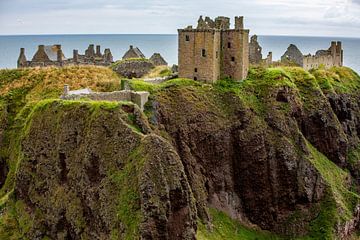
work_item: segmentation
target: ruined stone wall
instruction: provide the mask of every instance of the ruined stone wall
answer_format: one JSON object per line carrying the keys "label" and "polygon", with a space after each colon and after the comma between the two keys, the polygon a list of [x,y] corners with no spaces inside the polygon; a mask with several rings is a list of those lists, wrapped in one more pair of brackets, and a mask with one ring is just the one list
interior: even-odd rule
{"label": "ruined stone wall", "polygon": [[258,42],[257,40],[257,36],[255,35],[251,37],[251,40],[249,44],[249,60],[250,64],[260,64],[262,61],[262,48]]}
{"label": "ruined stone wall", "polygon": [[138,105],[143,112],[145,103],[148,101],[149,93],[144,91],[144,92],[141,91],[137,92],[125,90],[122,91],[106,92],[97,92],[86,94],[75,94],[65,95],[61,96],[62,99],[67,100],[77,100],[84,99],[84,98],[96,101],[130,101]]}
{"label": "ruined stone wall", "polygon": [[307,70],[320,67],[320,65],[324,66],[325,68],[329,68],[335,66],[343,66],[343,56],[342,43],[333,41],[331,44],[330,48],[327,50],[320,50],[314,55],[310,55],[304,56],[303,61],[303,67],[306,71]]}
{"label": "ruined stone wall", "polygon": [[309,70],[315,68],[319,68],[320,66],[321,65],[325,67],[325,68],[329,68],[333,66],[334,66],[333,61],[333,57],[330,55],[325,55],[321,56],[305,56],[303,59],[303,67],[305,70]]}
{"label": "ruined stone wall", "polygon": [[220,60],[220,32],[214,29],[208,30],[179,30],[179,52],[178,56],[179,66],[179,78],[188,78],[207,82],[211,83],[219,78]]}
{"label": "ruined stone wall", "polygon": [[222,71],[221,78],[228,77],[235,80],[241,80],[246,78],[248,70],[249,62],[249,48],[248,44],[249,38],[249,30],[229,30],[222,32],[222,68],[221,73]]}
{"label": "ruined stone wall", "polygon": [[113,69],[116,72],[120,75],[127,78],[140,78],[147,74],[155,67],[153,63],[148,60],[143,59],[145,60],[124,60],[117,64]]}

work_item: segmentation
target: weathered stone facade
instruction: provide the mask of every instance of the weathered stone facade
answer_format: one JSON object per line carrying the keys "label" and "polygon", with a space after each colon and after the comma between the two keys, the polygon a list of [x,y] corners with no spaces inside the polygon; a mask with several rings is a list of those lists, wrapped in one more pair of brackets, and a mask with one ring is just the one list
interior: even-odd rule
{"label": "weathered stone facade", "polygon": [[320,67],[320,65],[324,66],[325,68],[329,68],[333,66],[343,66],[343,56],[342,43],[333,41],[331,44],[330,48],[327,50],[321,50],[317,51],[315,55],[307,54],[309,55],[304,56],[303,61],[303,67],[306,71],[307,70]]}
{"label": "weathered stone facade", "polygon": [[145,56],[138,47],[136,47],[134,48],[131,44],[129,48],[129,49],[124,55],[122,58],[124,61],[124,59],[139,58],[145,58]]}
{"label": "weathered stone facade", "polygon": [[149,60],[156,66],[167,66],[168,64],[163,57],[162,57],[160,53],[154,53],[150,58]]}
{"label": "weathered stone facade", "polygon": [[72,91],[70,91],[69,86],[65,84],[64,89],[64,94],[59,98],[66,100],[79,100],[84,98],[96,101],[129,101],[134,103],[139,106],[139,107],[143,112],[145,103],[148,102],[149,92],[143,91],[138,91],[138,92],[127,90],[118,91],[110,92],[92,92],[91,90],[87,89]]}
{"label": "weathered stone facade", "polygon": [[214,21],[207,17],[204,20],[201,15],[198,21],[198,27],[194,29],[190,26],[184,29],[178,29],[178,35],[179,47],[178,51],[179,77],[192,79],[212,83],[221,78],[231,78],[237,80],[243,80],[247,75],[249,64],[249,30],[243,28],[243,17],[235,17],[235,29],[230,29],[230,19],[226,17],[217,17]]}
{"label": "weathered stone facade", "polygon": [[262,48],[258,42],[257,39],[257,35],[253,35],[250,40],[249,47],[249,63],[252,64],[260,64],[262,61]]}
{"label": "weathered stone facade", "polygon": [[146,59],[140,60],[142,59],[129,59],[127,60],[123,60],[119,62],[115,63],[117,64],[113,67],[113,70],[123,77],[130,78],[140,78],[147,74],[148,73],[155,67],[153,63]]}
{"label": "weathered stone facade", "polygon": [[287,51],[283,54],[281,58],[281,62],[285,63],[289,63],[289,62],[297,64],[299,66],[303,66],[303,56],[302,52],[298,49],[296,45],[292,44],[291,43],[287,49]]}
{"label": "weathered stone facade", "polygon": [[99,45],[96,46],[96,51],[95,53],[94,45],[90,44],[84,55],[80,55],[77,50],[73,50],[73,58],[66,59],[62,51],[61,45],[55,45],[49,46],[39,45],[37,51],[34,55],[31,61],[27,61],[25,54],[25,49],[23,48],[20,49],[20,54],[17,63],[17,68],[35,67],[58,66],[58,67],[70,65],[92,65],[107,66],[113,63],[113,57],[111,53],[110,49],[105,49],[104,54],[101,53],[101,50]]}

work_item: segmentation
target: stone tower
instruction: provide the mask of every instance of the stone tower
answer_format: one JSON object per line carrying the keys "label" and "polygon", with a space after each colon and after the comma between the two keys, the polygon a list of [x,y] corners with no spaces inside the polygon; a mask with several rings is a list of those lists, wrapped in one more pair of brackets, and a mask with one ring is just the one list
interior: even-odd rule
{"label": "stone tower", "polygon": [[226,17],[217,17],[214,21],[207,17],[204,19],[200,16],[196,30],[190,26],[184,29],[178,29],[178,53],[179,77],[184,78],[189,78],[206,82],[211,83],[223,78],[230,78],[236,80],[241,80],[246,78],[249,66],[249,30],[243,28],[243,17],[235,17],[235,29],[230,29],[230,19]]}

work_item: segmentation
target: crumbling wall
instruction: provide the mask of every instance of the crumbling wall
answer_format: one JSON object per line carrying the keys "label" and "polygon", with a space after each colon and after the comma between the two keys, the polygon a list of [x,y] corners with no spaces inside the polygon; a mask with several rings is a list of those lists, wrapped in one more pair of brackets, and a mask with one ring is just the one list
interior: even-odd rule
{"label": "crumbling wall", "polygon": [[298,65],[299,66],[303,66],[303,55],[299,49],[298,49],[296,45],[292,44],[291,43],[287,49],[287,51],[283,54],[281,58],[281,62],[286,63],[294,63]]}
{"label": "crumbling wall", "polygon": [[262,61],[262,48],[258,42],[257,39],[257,35],[253,35],[251,38],[249,45],[249,60],[250,64],[260,64]]}
{"label": "crumbling wall", "polygon": [[112,69],[120,75],[127,78],[140,78],[149,73],[151,69],[155,67],[151,61],[147,60],[133,59],[135,60],[125,60],[121,61],[115,65]]}
{"label": "crumbling wall", "polygon": [[87,94],[75,94],[65,95],[61,96],[62,99],[67,100],[74,100],[87,99],[97,101],[130,101],[138,105],[141,110],[144,110],[144,106],[147,101],[148,101],[149,93],[144,91],[144,92],[141,91],[137,92],[125,90],[124,91],[104,92],[95,92]]}

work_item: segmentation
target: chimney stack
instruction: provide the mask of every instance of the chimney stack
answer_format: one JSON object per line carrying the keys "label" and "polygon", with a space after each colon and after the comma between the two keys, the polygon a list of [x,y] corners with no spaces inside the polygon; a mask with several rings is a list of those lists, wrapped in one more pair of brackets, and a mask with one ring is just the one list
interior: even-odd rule
{"label": "chimney stack", "polygon": [[97,57],[101,57],[101,47],[102,46],[98,45],[96,47],[96,55]]}
{"label": "chimney stack", "polygon": [[73,61],[74,63],[78,63],[78,50],[75,50],[74,48],[73,53]]}

